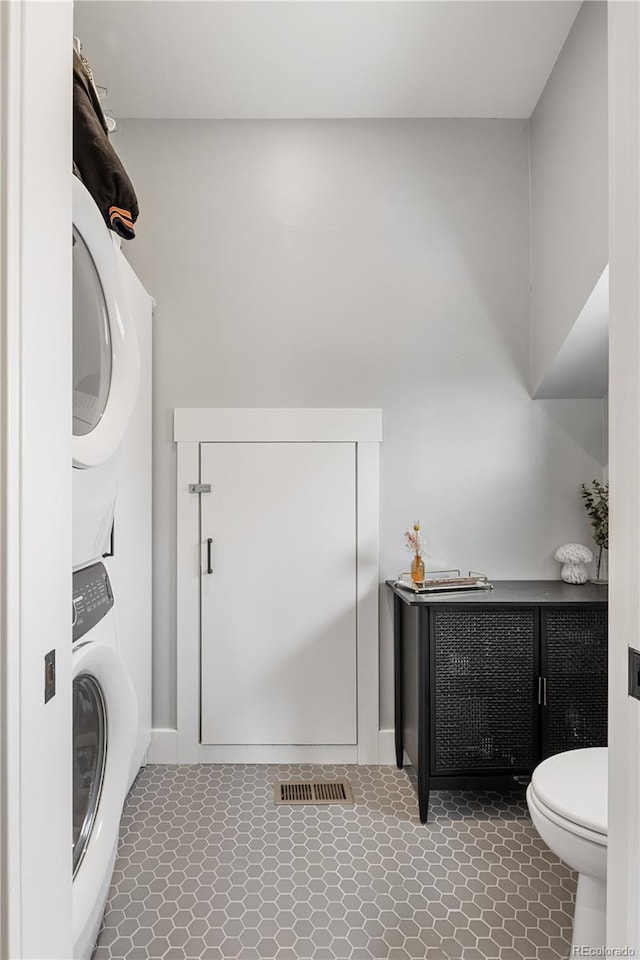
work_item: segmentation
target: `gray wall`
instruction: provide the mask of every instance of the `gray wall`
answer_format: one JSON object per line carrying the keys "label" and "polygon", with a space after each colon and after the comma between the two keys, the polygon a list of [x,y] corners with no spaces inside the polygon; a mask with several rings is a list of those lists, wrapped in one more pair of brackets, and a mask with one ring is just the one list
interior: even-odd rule
{"label": "gray wall", "polygon": [[[562,541],[590,539],[577,488],[582,481],[602,474],[602,401],[531,401],[529,394],[529,162],[527,125],[518,121],[448,121],[200,122],[122,121],[117,145],[138,188],[141,206],[138,239],[126,248],[132,263],[158,304],[154,327],[154,726],[175,726],[175,450],[171,438],[172,409],[177,406],[375,406],[383,407],[381,576],[389,578],[408,566],[402,531],[419,518],[429,543],[431,564],[480,569],[497,578],[558,577],[553,551]],[[381,727],[392,727],[391,626],[387,596],[382,591]]]}
{"label": "gray wall", "polygon": [[531,119],[531,224],[532,338],[531,373],[533,390],[537,388],[587,300],[608,261],[608,156],[607,3],[591,0],[582,6]]}

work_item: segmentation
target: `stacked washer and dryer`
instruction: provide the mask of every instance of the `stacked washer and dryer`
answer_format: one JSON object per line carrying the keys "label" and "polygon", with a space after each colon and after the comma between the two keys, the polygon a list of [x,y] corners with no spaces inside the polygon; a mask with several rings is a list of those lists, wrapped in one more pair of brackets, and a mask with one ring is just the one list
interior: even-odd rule
{"label": "stacked washer and dryer", "polygon": [[153,303],[125,259],[87,189],[73,177],[73,819],[74,960],[88,960],[94,948],[113,872],[123,801],[145,757],[151,729],[151,319]]}

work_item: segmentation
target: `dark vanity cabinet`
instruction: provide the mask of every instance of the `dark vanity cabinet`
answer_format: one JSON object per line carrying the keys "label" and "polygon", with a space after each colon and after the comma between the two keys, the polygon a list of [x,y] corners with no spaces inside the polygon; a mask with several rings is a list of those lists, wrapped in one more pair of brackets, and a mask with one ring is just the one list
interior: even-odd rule
{"label": "dark vanity cabinet", "polygon": [[553,581],[497,581],[492,591],[452,595],[415,595],[388,582],[394,596],[395,699],[396,759],[401,768],[405,752],[416,770],[421,820],[427,821],[429,788],[485,785],[498,778],[529,775],[540,759],[563,750],[606,744],[607,704],[607,626],[606,587],[591,585],[576,587]]}

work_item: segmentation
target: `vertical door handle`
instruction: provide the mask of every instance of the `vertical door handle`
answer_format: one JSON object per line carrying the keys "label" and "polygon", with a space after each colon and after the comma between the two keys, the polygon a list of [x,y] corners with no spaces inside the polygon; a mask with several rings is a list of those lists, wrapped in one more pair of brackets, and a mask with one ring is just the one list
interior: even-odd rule
{"label": "vertical door handle", "polygon": [[207,538],[207,574],[213,574],[212,563],[212,538]]}
{"label": "vertical door handle", "polygon": [[538,677],[538,704],[540,705],[547,706],[547,677]]}

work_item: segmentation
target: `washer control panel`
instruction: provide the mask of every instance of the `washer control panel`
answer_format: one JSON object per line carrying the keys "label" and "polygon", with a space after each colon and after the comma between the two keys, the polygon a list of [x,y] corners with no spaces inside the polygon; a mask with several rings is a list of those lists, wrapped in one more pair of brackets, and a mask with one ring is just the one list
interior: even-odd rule
{"label": "washer control panel", "polygon": [[113,606],[114,602],[110,581],[104,563],[99,562],[73,573],[72,623],[73,631],[73,642],[77,641],[100,622]]}

